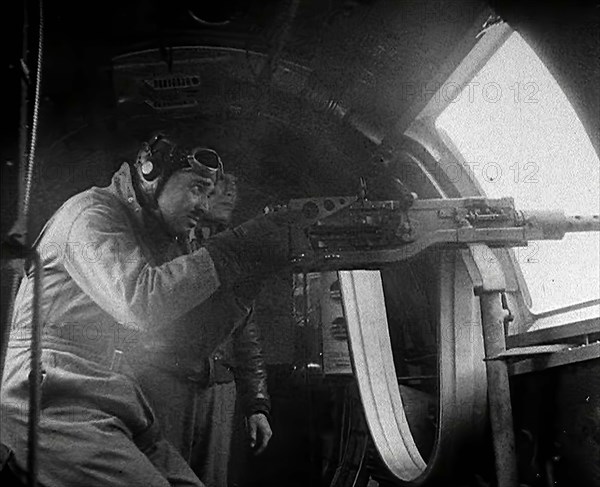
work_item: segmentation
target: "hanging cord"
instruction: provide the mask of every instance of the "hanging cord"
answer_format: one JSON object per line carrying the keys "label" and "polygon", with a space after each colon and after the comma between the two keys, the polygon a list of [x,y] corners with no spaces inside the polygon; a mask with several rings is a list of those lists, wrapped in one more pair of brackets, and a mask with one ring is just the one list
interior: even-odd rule
{"label": "hanging cord", "polygon": [[[15,225],[11,231],[11,236],[15,234],[21,235],[22,231],[18,229],[21,225],[21,219],[20,217],[23,213],[23,208],[25,179],[23,176],[27,168],[27,130],[28,108],[28,95],[30,83],[29,74],[26,63],[28,52],[28,21],[27,2],[23,2],[22,52],[20,61],[21,71],[21,91],[20,110],[19,143],[18,147],[20,156],[19,167],[19,172],[20,178],[18,192],[18,213],[19,217]],[[2,334],[0,344],[0,379],[3,375],[15,299],[21,279],[21,273],[18,265],[8,267],[12,275],[11,288],[9,298],[8,309],[6,315],[2,317]],[[2,386],[2,381],[0,380],[0,391]]]}
{"label": "hanging cord", "polygon": [[[34,249],[31,253],[34,263],[34,275],[31,351],[31,370],[29,380],[30,395],[29,414],[28,459],[28,487],[36,487],[38,470],[37,453],[38,425],[39,421],[41,392],[41,338],[40,309],[41,281],[42,277],[40,257]],[[37,138],[42,71],[44,22],[43,11],[43,0],[39,0],[39,23],[36,80],[32,127],[29,152],[28,168],[27,172],[22,215],[25,228],[28,229],[29,211],[35,161],[35,153]]]}
{"label": "hanging cord", "polygon": [[[28,15],[27,5],[24,6],[23,29],[23,47],[21,63],[23,71],[21,106],[20,148],[21,153],[19,195],[19,215],[6,240],[2,242],[2,257],[11,260],[26,259],[33,265],[33,287],[31,333],[31,358],[29,380],[29,405],[27,479],[27,486],[37,487],[38,461],[37,463],[38,427],[40,410],[41,382],[41,345],[40,304],[42,271],[40,257],[34,249],[30,248],[28,235],[31,194],[32,191],[38,128],[42,70],[44,22],[43,13],[43,0],[39,0],[39,22],[34,102],[29,149],[26,157],[28,105],[29,79],[29,71],[27,67]],[[14,302],[14,292],[9,307],[9,312],[2,330],[2,353],[0,367],[3,375]],[[18,283],[19,275],[15,274],[13,284],[13,291]]]}
{"label": "hanging cord", "polygon": [[39,0],[39,22],[38,45],[36,75],[35,97],[34,100],[32,129],[29,150],[28,166],[27,170],[22,212],[25,222],[28,221],[32,185],[35,159],[35,154],[37,139],[37,132],[39,120],[39,110],[42,72],[43,50],[44,16],[43,18],[43,0]]}

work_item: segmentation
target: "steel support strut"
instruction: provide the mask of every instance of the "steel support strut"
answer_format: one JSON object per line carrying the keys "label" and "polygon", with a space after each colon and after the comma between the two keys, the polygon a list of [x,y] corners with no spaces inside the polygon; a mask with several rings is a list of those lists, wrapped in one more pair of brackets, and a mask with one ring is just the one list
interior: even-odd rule
{"label": "steel support strut", "polygon": [[486,370],[488,386],[488,401],[495,460],[495,467],[498,487],[518,487],[518,475],[508,368],[506,361],[494,359],[506,351],[506,343],[504,325],[504,319],[507,313],[502,304],[502,294],[506,289],[505,278],[499,261],[487,246],[481,244],[469,245],[469,250],[463,251],[463,256],[473,282],[475,295],[479,295],[486,362]]}
{"label": "steel support strut", "polygon": [[[488,385],[488,393],[489,411],[493,440],[498,487],[517,487],[518,483],[514,432],[511,401],[507,361],[501,360],[486,360],[486,369]],[[500,292],[486,292],[479,293],[481,309],[484,344],[486,358],[494,357],[505,351],[504,320],[506,313],[502,306]]]}

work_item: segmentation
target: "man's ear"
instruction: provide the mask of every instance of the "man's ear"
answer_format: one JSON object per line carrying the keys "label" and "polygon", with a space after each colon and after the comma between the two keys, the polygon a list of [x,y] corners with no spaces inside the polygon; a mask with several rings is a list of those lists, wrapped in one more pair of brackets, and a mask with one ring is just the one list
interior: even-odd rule
{"label": "man's ear", "polygon": [[150,147],[148,143],[144,143],[141,149],[139,150],[136,161],[136,165],[139,166],[140,171],[141,175],[145,180],[149,182],[153,181],[159,177],[161,173],[159,165],[152,160],[152,152]]}

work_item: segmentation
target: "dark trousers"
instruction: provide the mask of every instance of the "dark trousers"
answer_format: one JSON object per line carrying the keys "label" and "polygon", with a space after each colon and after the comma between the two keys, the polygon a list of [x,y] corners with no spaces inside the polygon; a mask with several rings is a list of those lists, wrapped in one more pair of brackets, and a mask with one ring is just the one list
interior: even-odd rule
{"label": "dark trousers", "polygon": [[232,439],[234,435],[239,436],[241,416],[236,410],[236,389],[235,382],[217,383],[209,386],[197,384],[182,377],[178,377],[171,371],[163,370],[156,367],[150,367],[137,374],[145,394],[148,398],[166,437],[189,464],[201,480],[210,487],[227,487],[236,473],[231,464]]}

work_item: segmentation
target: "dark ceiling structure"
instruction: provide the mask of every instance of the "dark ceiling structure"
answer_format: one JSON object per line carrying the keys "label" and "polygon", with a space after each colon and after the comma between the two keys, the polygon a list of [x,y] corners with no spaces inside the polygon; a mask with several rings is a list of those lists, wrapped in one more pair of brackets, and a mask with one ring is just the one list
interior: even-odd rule
{"label": "dark ceiling structure", "polygon": [[[74,180],[70,193],[106,177],[123,158],[130,157],[132,148],[154,130],[167,130],[182,140],[193,139],[216,147],[246,184],[252,212],[272,199],[354,191],[359,177],[369,177],[379,182],[371,187],[389,197],[381,154],[397,146],[406,127],[474,45],[485,21],[497,14],[525,37],[560,83],[581,118],[597,151],[600,128],[598,10],[597,2],[546,3],[506,0],[328,0],[233,0],[210,2],[186,0],[108,0],[101,2],[43,2],[44,41],[38,153],[47,171],[38,180],[38,199],[44,201],[35,230],[70,192],[60,189],[65,171],[50,169],[54,164],[67,165]],[[2,159],[12,163],[2,174],[15,179],[18,156],[19,82],[23,15],[4,16],[6,30],[12,37],[6,76],[9,88],[2,144]],[[28,1],[28,66],[35,66],[39,2]],[[17,196],[10,190],[4,192],[9,199]]]}

